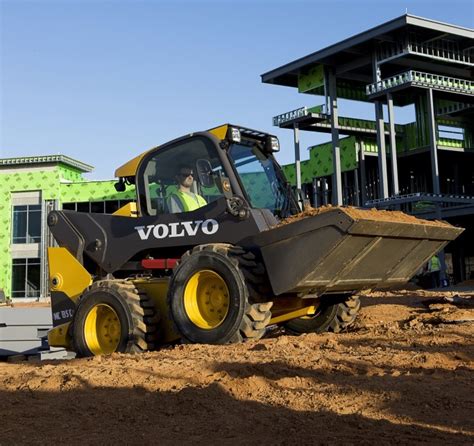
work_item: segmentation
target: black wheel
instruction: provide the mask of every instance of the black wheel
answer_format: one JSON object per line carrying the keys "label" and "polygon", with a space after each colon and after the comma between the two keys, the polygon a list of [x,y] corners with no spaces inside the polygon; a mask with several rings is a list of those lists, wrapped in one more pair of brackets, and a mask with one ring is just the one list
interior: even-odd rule
{"label": "black wheel", "polygon": [[309,333],[313,332],[320,333],[329,331],[337,333],[343,331],[355,321],[360,307],[360,301],[358,297],[354,296],[328,296],[323,298],[314,316],[307,316],[290,320],[284,324],[285,329],[291,333],[296,334]]}
{"label": "black wheel", "polygon": [[130,353],[141,352],[155,348],[158,319],[156,311],[152,301],[144,294],[139,292],[131,282],[115,280],[105,280],[93,283],[82,295],[75,312],[72,324],[72,336],[74,349],[79,357],[83,357],[106,354],[110,354],[114,352]]}
{"label": "black wheel", "polygon": [[240,342],[247,339],[258,339],[262,337],[271,318],[270,308],[273,302],[262,302],[256,299],[257,293],[246,278],[250,273],[238,259],[247,252],[226,244],[211,244],[198,246],[184,254],[172,277],[169,288],[168,301],[172,317],[179,331],[185,340],[195,343],[220,344]]}

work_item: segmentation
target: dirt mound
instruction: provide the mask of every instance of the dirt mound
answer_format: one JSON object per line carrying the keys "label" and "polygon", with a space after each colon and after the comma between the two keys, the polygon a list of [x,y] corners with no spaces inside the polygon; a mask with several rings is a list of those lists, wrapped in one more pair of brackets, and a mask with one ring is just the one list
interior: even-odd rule
{"label": "dirt mound", "polygon": [[274,444],[278,445],[349,444],[474,444],[474,404],[473,389],[474,349],[473,310],[450,305],[430,302],[443,294],[402,290],[395,292],[379,292],[361,296],[363,307],[356,325],[349,332],[341,334],[310,334],[297,337],[276,335],[258,342],[227,346],[181,345],[142,355],[123,355],[47,363],[0,364],[0,413],[2,424],[0,444],[46,444],[52,441],[73,444],[121,443],[130,444]]}
{"label": "dirt mound", "polygon": [[408,223],[422,223],[433,226],[452,226],[448,223],[443,221],[434,220],[426,220],[417,218],[399,211],[395,211],[379,210],[374,208],[370,209],[363,209],[350,206],[344,207],[338,207],[329,205],[316,208],[310,206],[306,207],[304,211],[298,214],[288,217],[280,222],[279,225],[285,225],[301,219],[318,215],[331,211],[342,211],[354,219],[358,220],[362,219],[397,222]]}

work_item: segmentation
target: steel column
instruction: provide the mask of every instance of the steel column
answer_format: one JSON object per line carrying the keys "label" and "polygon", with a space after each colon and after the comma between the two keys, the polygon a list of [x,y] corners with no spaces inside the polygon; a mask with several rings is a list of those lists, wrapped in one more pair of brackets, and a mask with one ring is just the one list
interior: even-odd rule
{"label": "steel column", "polygon": [[353,204],[358,207],[360,206],[359,184],[359,178],[358,180],[359,174],[359,169],[357,168],[353,170],[354,178],[354,200]]}
{"label": "steel column", "polygon": [[319,195],[318,184],[318,180],[317,178],[313,178],[312,184],[313,200],[313,205],[315,208],[319,207],[319,200],[318,193]]}
{"label": "steel column", "polygon": [[332,138],[333,169],[332,184],[332,204],[340,207],[343,203],[342,194],[342,185],[341,170],[340,155],[339,134],[338,111],[337,98],[336,81],[336,77],[332,69],[328,74],[329,91],[330,101],[331,132]]}
{"label": "steel column", "polygon": [[[439,169],[437,149],[437,137],[435,116],[434,109],[433,91],[430,87],[427,91],[427,106],[428,118],[429,134],[430,146],[431,162],[432,176],[433,194],[440,194]],[[440,275],[441,282],[446,279],[446,267],[444,250],[441,250],[438,254],[441,268]],[[436,218],[440,220],[442,219],[442,209],[440,203],[436,203]]]}
{"label": "steel column", "polygon": [[386,158],[385,135],[385,127],[383,113],[383,104],[379,101],[375,101],[375,111],[376,119],[377,137],[378,153],[379,187],[379,198],[388,198],[388,186],[387,165]]}
{"label": "steel column", "polygon": [[439,173],[439,169],[437,151],[437,145],[436,126],[434,110],[433,92],[430,87],[427,91],[428,119],[429,131],[430,145],[431,161],[432,177],[433,193],[440,194]]}
{"label": "steel column", "polygon": [[360,167],[360,175],[361,183],[360,181],[361,196],[362,206],[364,206],[367,201],[367,197],[366,182],[367,184],[366,171],[365,161],[364,144],[362,140],[358,144],[359,165]]}
{"label": "steel column", "polygon": [[323,201],[323,205],[327,205],[328,203],[328,189],[327,180],[328,179],[324,178],[320,181],[322,181],[322,189]]}
{"label": "steel column", "polygon": [[392,173],[392,195],[399,195],[399,189],[398,170],[397,157],[396,138],[395,125],[393,103],[393,98],[391,93],[387,93],[388,119],[389,117],[389,129],[390,149]]}
{"label": "steel column", "polygon": [[293,127],[294,135],[295,160],[296,187],[298,192],[301,191],[301,169],[300,152],[299,133],[299,129],[298,124],[295,123]]}
{"label": "steel column", "polygon": [[[377,134],[378,156],[379,198],[388,198],[388,189],[387,170],[386,161],[385,138],[385,128],[383,114],[383,104],[379,101],[374,101]],[[377,54],[375,49],[372,54],[372,74],[374,82],[379,82],[381,79],[381,70],[377,58]]]}

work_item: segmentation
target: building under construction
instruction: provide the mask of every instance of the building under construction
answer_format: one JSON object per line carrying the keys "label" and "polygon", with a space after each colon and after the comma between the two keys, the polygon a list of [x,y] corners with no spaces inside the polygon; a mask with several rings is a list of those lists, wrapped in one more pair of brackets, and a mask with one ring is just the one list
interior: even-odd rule
{"label": "building under construction", "polygon": [[[474,278],[474,82],[473,77],[474,55],[474,30],[408,15],[395,19],[263,74],[261,80],[265,83],[297,88],[298,92],[318,96],[322,105],[301,108],[273,117],[273,125],[294,131],[296,163],[286,167],[286,174],[315,207],[322,204],[345,205],[398,209],[428,219],[443,219],[468,229],[446,249],[448,271],[456,282]],[[374,104],[374,120],[366,120],[351,116],[339,116],[337,103],[340,98]],[[331,135],[330,142],[311,147],[309,160],[300,161],[299,131],[327,133]],[[406,106],[414,108],[416,121],[406,124],[397,124],[397,110]]]}

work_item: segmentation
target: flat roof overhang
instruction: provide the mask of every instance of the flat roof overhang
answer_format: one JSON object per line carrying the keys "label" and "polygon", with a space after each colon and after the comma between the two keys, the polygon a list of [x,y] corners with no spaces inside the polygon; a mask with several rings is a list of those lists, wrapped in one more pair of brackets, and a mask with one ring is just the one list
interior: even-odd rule
{"label": "flat roof overhang", "polygon": [[[330,46],[289,63],[261,75],[262,82],[271,84],[294,87],[298,87],[298,76],[306,70],[314,66],[321,64],[334,67],[337,78],[342,78],[352,81],[355,86],[364,85],[373,81],[372,72],[372,61],[371,54],[376,43],[384,42],[397,42],[410,31],[415,31],[427,40],[434,39],[448,35],[450,39],[456,39],[463,48],[473,47],[474,30],[406,14]],[[399,70],[399,66],[415,63],[417,69],[422,69],[425,64],[430,65],[434,63],[414,55],[407,55],[401,58],[390,61],[389,70],[395,72]],[[455,70],[457,76],[466,77],[472,76],[472,70],[465,66],[442,60],[437,66],[448,74]],[[407,58],[414,59],[408,62]]]}

